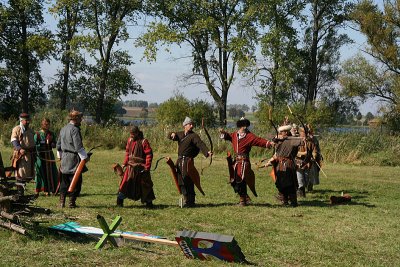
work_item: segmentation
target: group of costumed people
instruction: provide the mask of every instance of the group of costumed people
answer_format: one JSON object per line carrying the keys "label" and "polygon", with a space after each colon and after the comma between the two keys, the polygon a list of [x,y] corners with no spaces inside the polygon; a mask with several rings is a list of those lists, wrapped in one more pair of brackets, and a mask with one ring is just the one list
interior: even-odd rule
{"label": "group of costumed people", "polygon": [[[38,197],[41,191],[46,195],[54,195],[60,192],[60,206],[64,207],[68,188],[79,164],[83,160],[89,161],[89,156],[86,152],[83,146],[81,133],[79,127],[81,123],[83,114],[78,111],[74,110],[69,113],[69,123],[61,129],[58,139],[54,132],[50,131],[50,120],[44,117],[41,122],[41,131],[34,132],[30,127],[30,115],[26,113],[19,114],[19,124],[12,129],[11,140],[13,148],[13,153],[11,159],[11,163],[14,174],[17,180],[35,179],[35,196]],[[77,207],[75,201],[81,190],[82,176],[80,175],[74,190],[70,194],[69,208]],[[61,161],[60,168],[57,169],[53,148],[57,148],[57,156]],[[23,187],[18,187],[20,193],[23,194]]]}
{"label": "group of costumed people", "polygon": [[[279,126],[277,135],[271,141],[257,136],[249,131],[250,121],[243,118],[236,122],[238,130],[230,133],[220,129],[220,138],[231,142],[234,154],[227,157],[230,183],[235,193],[239,195],[239,206],[245,206],[250,204],[251,200],[247,192],[247,186],[256,197],[255,175],[251,167],[250,152],[253,146],[263,147],[269,149],[275,148],[273,155],[265,165],[273,167],[273,176],[278,192],[278,200],[284,205],[298,206],[297,196],[305,197],[305,188],[312,192],[313,185],[319,184],[319,170],[322,159],[318,141],[309,125],[306,130],[298,127],[294,124]],[[140,200],[148,207],[152,207],[155,197],[150,172],[153,156],[149,141],[145,139],[138,127],[134,125],[130,132],[130,136],[127,143],[125,157],[123,165],[122,178],[117,199],[117,205],[122,206],[125,198]],[[212,157],[213,153],[201,139],[199,135],[193,131],[194,122],[187,116],[182,124],[183,131],[172,132],[167,135],[169,139],[178,143],[178,157],[175,164],[169,163],[178,191],[183,195],[182,207],[194,207],[196,203],[195,186],[204,195],[200,182],[200,175],[195,166],[195,159],[200,152],[206,157]]]}
{"label": "group of costumed people", "polygon": [[11,140],[13,148],[13,153],[11,159],[11,164],[15,172],[14,174],[17,179],[35,178],[35,193],[38,197],[39,192],[43,192],[47,195],[56,193],[58,185],[58,171],[55,162],[55,158],[52,149],[55,148],[57,139],[54,133],[50,131],[50,120],[47,118],[42,118],[40,131],[34,132],[30,127],[30,116],[26,112],[19,115],[19,124],[12,129]]}
{"label": "group of costumed people", "polygon": [[[251,200],[246,187],[256,196],[255,175],[251,167],[250,152],[252,147],[256,146],[275,150],[272,156],[264,166],[272,166],[272,176],[278,191],[277,199],[284,205],[298,206],[297,197],[305,197],[305,190],[312,191],[314,185],[319,184],[319,173],[322,157],[318,142],[310,126],[298,127],[294,124],[285,123],[277,129],[277,134],[271,141],[257,136],[249,131],[250,121],[242,117],[237,123],[237,131],[229,133],[220,128],[220,138],[232,142],[233,156],[229,152],[227,159],[229,174],[229,181],[235,193],[239,195],[239,206],[248,206]],[[12,160],[16,178],[21,179],[34,176],[36,184],[35,191],[36,195],[42,191],[48,194],[60,193],[60,207],[65,207],[66,196],[69,195],[69,208],[76,208],[76,200],[80,193],[82,184],[82,173],[87,171],[86,165],[82,170],[78,167],[83,160],[86,164],[90,159],[90,154],[84,149],[80,129],[82,118],[82,112],[74,110],[69,113],[69,123],[61,129],[58,139],[49,129],[51,123],[47,118],[43,119],[41,125],[41,130],[35,133],[29,128],[29,115],[25,113],[20,115],[20,124],[13,129],[11,139],[14,149]],[[123,207],[125,199],[140,200],[146,207],[151,208],[155,197],[150,171],[153,158],[153,153],[149,142],[137,126],[133,126],[130,130],[130,135],[127,141],[124,160],[120,170],[121,180],[117,196],[117,206]],[[182,194],[181,206],[190,208],[196,206],[195,187],[204,195],[200,182],[200,176],[195,166],[195,159],[200,152],[206,157],[212,158],[213,153],[201,139],[199,135],[193,131],[194,125],[192,119],[186,117],[182,124],[183,131],[172,132],[167,135],[169,139],[178,143],[178,157],[176,163],[169,163],[178,191]],[[57,157],[62,161],[58,172],[52,148],[57,148]],[[77,178],[77,182],[72,191],[68,191],[72,181]]]}

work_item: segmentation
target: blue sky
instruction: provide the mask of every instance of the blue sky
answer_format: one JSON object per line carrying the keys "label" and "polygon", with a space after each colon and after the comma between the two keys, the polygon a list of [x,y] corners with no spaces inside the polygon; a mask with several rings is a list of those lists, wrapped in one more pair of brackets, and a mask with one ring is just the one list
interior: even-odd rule
{"label": "blue sky", "polygon": [[[168,99],[176,92],[180,92],[188,98],[193,99],[197,98],[213,102],[205,88],[197,86],[183,87],[179,78],[191,68],[190,59],[186,59],[174,60],[174,58],[185,58],[189,53],[189,49],[173,47],[172,54],[166,53],[162,47],[159,51],[156,62],[141,61],[142,53],[142,49],[134,47],[132,38],[120,48],[130,51],[135,63],[130,69],[137,80],[142,86],[145,92],[143,94],[124,96],[122,100],[129,100],[134,99],[160,103]],[[228,97],[228,104],[246,104],[250,107],[256,104],[256,99],[254,99],[257,93],[257,89],[245,86],[245,82],[237,78],[230,90]],[[354,40],[354,43],[341,48],[342,60],[349,58],[359,52],[365,45],[365,39],[357,32],[350,29],[346,29],[346,33]],[[43,64],[42,72],[46,83],[51,83],[56,69],[58,66],[57,62],[53,61],[52,62]],[[371,101],[361,107],[361,112],[364,114],[370,111],[376,114],[377,106]],[[146,29],[142,26],[134,26],[129,28],[133,38],[136,37]],[[46,15],[46,23],[49,28],[55,29],[56,23],[52,16]]]}

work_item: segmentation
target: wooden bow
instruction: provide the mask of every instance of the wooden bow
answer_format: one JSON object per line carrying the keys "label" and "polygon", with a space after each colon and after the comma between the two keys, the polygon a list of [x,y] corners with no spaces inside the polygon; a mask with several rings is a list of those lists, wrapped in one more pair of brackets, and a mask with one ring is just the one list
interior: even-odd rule
{"label": "wooden bow", "polygon": [[[204,116],[202,119],[202,129],[204,129],[204,131],[209,141],[210,145],[211,152],[213,152],[213,143],[210,135],[207,129],[204,124]],[[208,167],[211,166],[213,158],[211,154],[210,156],[210,160],[208,166],[205,167],[201,169],[201,173],[203,176],[203,170]]]}

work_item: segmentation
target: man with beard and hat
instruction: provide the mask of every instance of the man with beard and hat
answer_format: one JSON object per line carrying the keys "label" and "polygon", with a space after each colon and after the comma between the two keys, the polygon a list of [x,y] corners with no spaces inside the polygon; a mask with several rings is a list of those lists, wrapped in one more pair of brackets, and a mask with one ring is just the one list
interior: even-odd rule
{"label": "man with beard and hat", "polygon": [[182,131],[169,133],[168,138],[178,142],[178,159],[175,165],[177,170],[178,178],[178,183],[184,198],[183,207],[195,207],[195,192],[194,188],[195,182],[199,187],[200,183],[200,177],[198,172],[194,165],[194,159],[199,153],[201,151],[205,157],[212,156],[212,151],[210,151],[205,144],[193,130],[194,126],[190,117],[186,117],[182,124],[184,130]]}
{"label": "man with beard and hat", "polygon": [[137,126],[133,126],[130,131],[130,136],[127,142],[125,156],[123,164],[125,170],[122,181],[121,181],[117,198],[117,206],[122,207],[124,199],[127,198],[134,200],[139,200],[149,208],[153,207],[152,201],[156,198],[153,189],[153,183],[151,179],[150,170],[153,157],[152,149],[148,140],[143,137],[143,133]]}
{"label": "man with beard and hat", "polygon": [[294,137],[290,136],[291,125],[284,125],[278,128],[279,135],[276,141],[276,151],[273,157],[267,162],[266,166],[273,166],[276,179],[275,184],[279,192],[278,198],[284,206],[290,203],[294,207],[298,206],[297,199],[297,194],[298,183],[297,179],[295,158],[298,152],[299,146],[305,143],[305,139],[301,137]]}
{"label": "man with beard and hat", "polygon": [[[34,134],[33,130],[29,126],[30,122],[30,118],[29,114],[25,113],[21,113],[19,117],[20,123],[12,129],[11,140],[14,149],[12,157],[12,166],[15,170],[15,175],[17,179],[30,178],[34,178],[34,161],[35,149]],[[23,192],[23,188],[18,188],[21,194]]]}
{"label": "man with beard and hat", "polygon": [[256,197],[257,195],[255,188],[255,175],[251,167],[249,155],[252,147],[255,146],[267,148],[271,148],[274,144],[274,143],[259,137],[249,131],[250,121],[242,117],[237,123],[238,130],[232,133],[228,133],[221,129],[220,131],[221,135],[221,139],[227,140],[232,142],[232,146],[235,153],[233,161],[229,155],[228,158],[228,167],[230,171],[230,183],[236,193],[238,193],[240,198],[239,203],[240,206],[245,206],[249,204],[251,200],[247,193],[247,185]]}
{"label": "man with beard and hat", "polygon": [[[60,191],[60,206],[61,208],[65,207],[65,201],[68,189],[80,162],[84,160],[88,162],[90,158],[83,146],[80,127],[82,120],[83,114],[73,109],[69,114],[69,123],[61,129],[59,137],[56,144],[57,152],[57,157],[61,159],[61,164],[60,168],[61,174],[61,179],[59,193]],[[80,193],[82,184],[82,173],[79,176],[75,189],[70,193],[69,200],[69,208],[76,208],[76,200]],[[88,171],[87,170],[86,165],[82,172]]]}

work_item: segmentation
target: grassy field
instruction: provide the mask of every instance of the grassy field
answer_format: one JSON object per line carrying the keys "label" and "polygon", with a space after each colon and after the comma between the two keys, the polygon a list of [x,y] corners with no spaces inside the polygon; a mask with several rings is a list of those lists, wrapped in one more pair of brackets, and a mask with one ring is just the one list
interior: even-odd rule
{"label": "grassy field", "polygon": [[[120,179],[112,172],[111,165],[115,162],[121,162],[124,152],[119,150],[99,150],[94,153],[88,165],[90,170],[84,176],[82,195],[77,202],[79,209],[57,208],[58,198],[40,196],[35,205],[52,209],[52,215],[36,218],[47,222],[32,230],[30,236],[23,236],[7,230],[0,229],[0,245],[1,249],[0,266],[205,266],[231,266],[236,265],[217,261],[207,262],[186,259],[179,249],[172,247],[135,243],[127,243],[118,249],[108,245],[100,251],[93,249],[97,241],[71,238],[49,234],[45,227],[73,220],[83,225],[97,227],[96,214],[102,214],[110,224],[115,215],[121,215],[123,219],[119,229],[127,231],[140,231],[164,236],[172,240],[176,232],[183,229],[233,235],[238,242],[248,261],[257,266],[400,266],[400,208],[400,179],[398,167],[378,167],[339,165],[325,165],[324,170],[328,178],[321,176],[321,185],[317,186],[315,192],[308,194],[305,199],[300,199],[298,208],[282,207],[275,201],[276,190],[268,174],[269,170],[256,170],[258,198],[253,197],[253,205],[246,207],[239,207],[234,204],[239,200],[227,182],[227,172],[225,158],[216,154],[212,166],[204,170],[202,183],[206,196],[197,195],[198,207],[191,209],[180,209],[177,204],[179,196],[176,190],[166,165],[162,161],[156,171],[152,172],[155,193],[157,198],[154,202],[157,208],[150,210],[146,209],[138,202],[126,201],[124,208],[116,208],[116,193]],[[331,206],[328,200],[331,195],[339,195],[343,192],[348,193],[353,197],[349,205]],[[198,168],[207,165],[208,161],[199,156],[196,162]],[[3,150],[3,159],[8,159],[8,154]],[[32,192],[33,184],[27,189]],[[155,159],[161,156],[156,154]]]}

